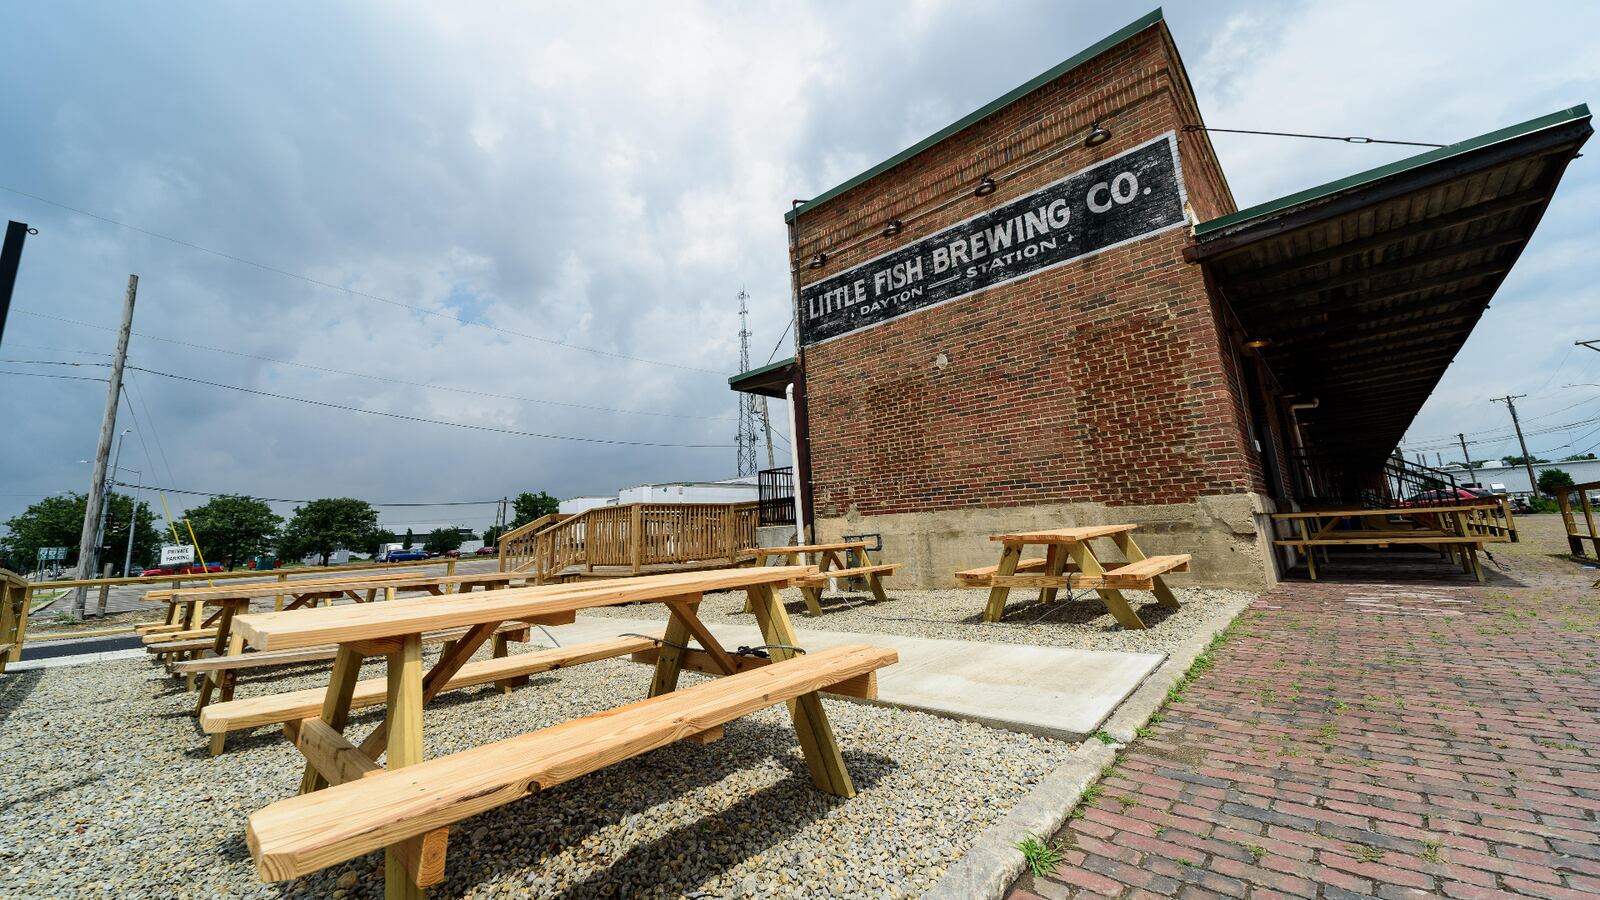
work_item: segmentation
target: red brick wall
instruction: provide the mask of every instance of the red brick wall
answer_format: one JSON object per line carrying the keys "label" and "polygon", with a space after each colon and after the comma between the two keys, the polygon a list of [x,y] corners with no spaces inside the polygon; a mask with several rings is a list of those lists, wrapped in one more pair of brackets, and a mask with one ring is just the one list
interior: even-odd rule
{"label": "red brick wall", "polygon": [[[1201,268],[1181,260],[1188,229],[1176,229],[803,350],[814,504],[818,517],[841,515],[854,506],[865,514],[1083,501],[1134,504],[1193,502],[1202,495],[1251,491],[1261,478],[1247,447],[1235,375],[1219,334],[1219,318]],[[826,249],[828,266],[800,272],[806,284],[828,276],[1199,119],[1165,26],[1156,26],[924,153],[798,217],[800,259]],[[1232,210],[1232,200],[1204,135],[1180,135],[1180,158],[1190,203],[1202,219]],[[1004,175],[1053,152],[1060,154],[1010,179],[988,198],[967,198],[912,223],[895,240],[871,237],[890,216],[910,218],[964,193],[986,172]],[[1076,143],[1095,119],[1113,129],[1115,139],[1092,151]]]}

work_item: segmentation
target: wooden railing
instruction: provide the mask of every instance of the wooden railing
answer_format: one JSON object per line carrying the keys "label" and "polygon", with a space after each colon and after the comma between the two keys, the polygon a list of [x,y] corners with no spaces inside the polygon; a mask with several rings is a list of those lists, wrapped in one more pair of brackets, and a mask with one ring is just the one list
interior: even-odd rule
{"label": "wooden railing", "polygon": [[538,532],[572,516],[555,513],[546,515],[504,533],[497,540],[499,547],[499,571],[525,571],[536,566],[539,544],[536,538]]}
{"label": "wooden railing", "polygon": [[20,657],[31,595],[28,581],[15,573],[0,568],[0,673],[4,672],[8,662]]}
{"label": "wooden railing", "polygon": [[758,504],[751,502],[735,504],[636,504],[598,507],[554,522],[535,522],[506,534],[501,539],[502,571],[530,571],[540,584],[577,565],[591,571],[597,566],[627,567],[636,574],[646,566],[724,560],[731,565],[738,561],[742,551],[757,547]]}

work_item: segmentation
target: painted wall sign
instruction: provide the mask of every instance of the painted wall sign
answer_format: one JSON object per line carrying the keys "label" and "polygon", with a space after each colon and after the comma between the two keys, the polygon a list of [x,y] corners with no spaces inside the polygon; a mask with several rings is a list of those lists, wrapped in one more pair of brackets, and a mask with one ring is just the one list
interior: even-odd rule
{"label": "painted wall sign", "polygon": [[1184,224],[1185,197],[1175,134],[1170,133],[913,243],[802,288],[799,314],[801,346],[809,346],[1011,281]]}

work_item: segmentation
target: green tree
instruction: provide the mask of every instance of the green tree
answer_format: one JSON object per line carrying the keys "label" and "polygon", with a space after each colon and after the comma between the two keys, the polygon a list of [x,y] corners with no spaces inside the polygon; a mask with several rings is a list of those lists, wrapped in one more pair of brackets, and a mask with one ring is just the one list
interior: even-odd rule
{"label": "green tree", "polygon": [[446,553],[460,548],[465,540],[458,529],[451,527],[442,527],[432,530],[426,537],[424,543],[424,549],[431,553]]}
{"label": "green tree", "polygon": [[1596,453],[1590,452],[1589,453],[1575,454],[1564,457],[1560,460],[1567,462],[1593,460],[1597,459]]}
{"label": "green tree", "polygon": [[513,501],[514,517],[509,528],[519,527],[543,516],[556,513],[559,507],[559,500],[542,491],[537,493],[521,492]]}
{"label": "green tree", "polygon": [[374,535],[369,544],[361,549],[370,556],[376,556],[383,545],[396,542],[399,536],[387,529],[379,529]]}
{"label": "green tree", "polygon": [[[6,567],[19,571],[30,571],[36,566],[38,548],[63,546],[69,549],[63,567],[75,566],[78,558],[78,543],[87,501],[84,493],[47,497],[32,504],[20,514],[5,523],[6,533],[0,540],[0,557],[4,557]],[[107,518],[102,547],[101,560],[113,562],[119,569],[125,552],[129,525],[134,504],[130,495],[113,493],[107,499]],[[161,540],[160,532],[154,527],[154,516],[147,502],[138,505],[133,557],[134,562],[140,563],[151,560]]]}
{"label": "green tree", "polygon": [[316,500],[295,509],[292,518],[282,532],[279,542],[280,555],[291,559],[316,554],[325,566],[333,552],[341,548],[359,550],[373,546],[380,532],[377,512],[367,502],[352,498],[326,498]]}
{"label": "green tree", "polygon": [[407,528],[402,544],[402,548],[408,550],[412,548],[414,544],[414,534],[412,528]]}
{"label": "green tree", "polygon": [[499,535],[503,533],[508,529],[498,526],[490,526],[483,531],[482,540],[485,545],[493,545],[497,543]]}
{"label": "green tree", "polygon": [[1561,488],[1573,486],[1575,482],[1569,473],[1559,468],[1549,468],[1538,473],[1537,485],[1540,493],[1547,494],[1554,494]]}
{"label": "green tree", "polygon": [[[1526,464],[1525,457],[1518,455],[1513,456],[1505,456],[1501,457],[1502,463],[1507,466],[1517,466]],[[1550,462],[1548,460],[1534,455],[1530,461],[1535,464]]]}
{"label": "green tree", "polygon": [[229,570],[236,564],[271,547],[283,521],[265,502],[239,495],[226,495],[213,498],[201,506],[188,510],[185,514],[208,561],[220,562]]}

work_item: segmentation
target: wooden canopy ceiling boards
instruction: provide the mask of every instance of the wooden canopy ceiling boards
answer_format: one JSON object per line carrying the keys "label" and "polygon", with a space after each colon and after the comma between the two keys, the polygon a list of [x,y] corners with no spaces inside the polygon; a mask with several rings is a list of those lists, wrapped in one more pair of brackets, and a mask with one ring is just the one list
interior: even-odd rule
{"label": "wooden canopy ceiling boards", "polygon": [[1378,463],[1392,450],[1465,341],[1533,233],[1565,169],[1592,132],[1589,110],[1581,105],[1197,225],[1189,257],[1206,265],[1238,322],[1285,389],[1302,401],[1319,400],[1319,407],[1308,416],[1307,435],[1320,451],[1364,464]]}

